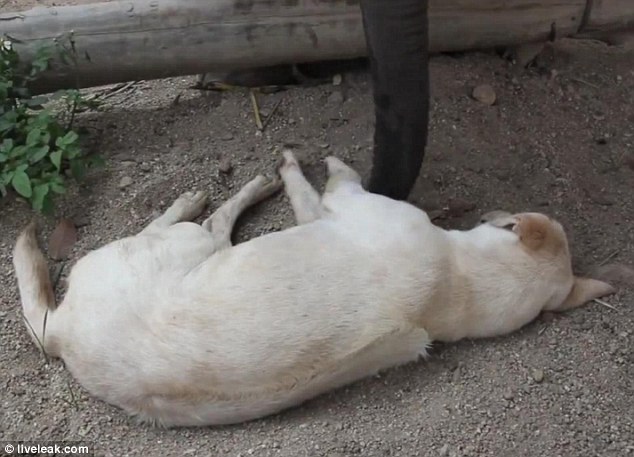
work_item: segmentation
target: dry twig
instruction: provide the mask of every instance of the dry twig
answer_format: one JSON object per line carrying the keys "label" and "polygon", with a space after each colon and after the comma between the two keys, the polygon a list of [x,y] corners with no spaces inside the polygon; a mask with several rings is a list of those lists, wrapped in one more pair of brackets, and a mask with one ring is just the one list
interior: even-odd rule
{"label": "dry twig", "polygon": [[608,256],[601,262],[600,261],[599,266],[603,266],[615,257],[620,253],[620,250],[617,250],[613,252]]}
{"label": "dry twig", "polygon": [[596,303],[613,310],[616,311],[618,311],[618,309],[612,305],[602,300],[598,299],[597,299],[592,300]]}
{"label": "dry twig", "polygon": [[282,99],[280,98],[273,108],[270,113],[265,119],[262,125],[262,129],[265,129],[268,124],[273,116],[276,112],[280,105],[281,105]]}
{"label": "dry twig", "polygon": [[263,130],[263,126],[260,114],[259,107],[256,96],[254,90],[251,89],[249,92],[251,100],[255,118],[256,125],[259,130],[261,131]]}
{"label": "dry twig", "polygon": [[600,88],[600,87],[594,84],[579,78],[571,78],[571,80],[579,83],[584,84],[595,89],[599,90]]}

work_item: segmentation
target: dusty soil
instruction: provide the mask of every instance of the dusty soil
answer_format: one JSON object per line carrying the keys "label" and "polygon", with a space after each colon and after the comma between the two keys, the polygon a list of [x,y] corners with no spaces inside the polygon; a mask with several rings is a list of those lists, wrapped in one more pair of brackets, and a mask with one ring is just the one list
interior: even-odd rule
{"label": "dusty soil", "polygon": [[[0,333],[0,439],[81,440],[95,444],[98,455],[294,456],[622,456],[634,454],[634,291],[631,283],[621,282],[618,294],[607,299],[615,310],[595,304],[560,316],[544,316],[511,337],[435,346],[430,358],[341,389],[274,417],[231,427],[165,430],[137,424],[117,409],[88,396],[57,360],[46,364],[24,331],[11,264],[11,249],[17,234],[33,214],[23,201],[0,200]],[[634,265],[634,52],[589,41],[562,41],[531,70],[520,69],[491,52],[435,57],[431,63],[433,97],[429,146],[421,177],[411,199],[444,227],[463,228],[473,225],[481,213],[495,209],[544,211],[562,221],[569,232],[576,270],[583,272],[605,261]],[[87,146],[105,156],[108,165],[59,201],[58,216],[70,217],[79,225],[79,240],[63,272],[85,252],[140,229],[182,191],[206,188],[214,195],[214,208],[257,173],[273,171],[280,146],[291,143],[305,158],[305,172],[311,181],[323,186],[323,157],[334,153],[367,175],[371,158],[372,112],[369,76],[363,71],[343,75],[343,84],[301,88],[259,97],[263,113],[273,114],[263,134],[257,131],[246,92],[204,93],[189,89],[195,77],[143,82],[109,98],[100,112],[83,114],[78,122],[89,131]],[[244,215],[236,241],[293,225],[288,203],[281,194]],[[474,86],[490,83],[497,94],[497,103],[491,107],[469,97]],[[18,9],[18,2],[5,0],[0,6],[5,11]],[[43,236],[49,236],[55,221],[47,221]],[[19,0],[19,8],[43,3]]]}

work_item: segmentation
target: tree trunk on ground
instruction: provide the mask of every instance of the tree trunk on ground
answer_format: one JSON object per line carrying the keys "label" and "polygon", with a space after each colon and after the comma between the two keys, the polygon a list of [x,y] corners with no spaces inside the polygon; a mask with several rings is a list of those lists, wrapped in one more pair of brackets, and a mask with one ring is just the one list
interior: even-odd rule
{"label": "tree trunk on ground", "polygon": [[[87,87],[133,80],[151,79],[281,64],[361,57],[366,55],[366,45],[358,0],[213,0],[136,0],[63,7],[39,8],[19,13],[0,14],[0,32],[13,38],[28,61],[37,45],[55,38],[67,43],[71,31],[76,63],[69,66],[56,65],[39,80],[33,90],[40,92],[72,87]],[[587,0],[430,0],[430,52],[458,51],[514,45],[574,35],[585,28],[595,30],[622,29],[634,26],[634,0],[594,0],[592,10],[586,11]]]}

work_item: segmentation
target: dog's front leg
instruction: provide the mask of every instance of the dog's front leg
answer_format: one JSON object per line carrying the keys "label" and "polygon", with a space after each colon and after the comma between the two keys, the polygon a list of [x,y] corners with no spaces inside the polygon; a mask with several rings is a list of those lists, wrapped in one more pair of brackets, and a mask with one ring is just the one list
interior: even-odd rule
{"label": "dog's front leg", "polygon": [[285,150],[279,168],[280,175],[284,183],[285,191],[289,199],[298,225],[306,224],[321,218],[322,214],[322,207],[319,194],[306,179],[302,172],[298,162],[293,153],[289,150]]}
{"label": "dog's front leg", "polygon": [[340,189],[346,188],[349,189],[362,189],[361,181],[362,181],[361,177],[357,172],[337,158],[333,156],[326,157],[326,163],[329,177],[326,186],[325,193],[332,193]]}
{"label": "dog's front leg", "polygon": [[281,187],[281,182],[277,179],[270,180],[260,175],[255,178],[248,183],[235,195],[226,202],[219,208],[206,220],[202,224],[203,228],[211,232],[214,242],[214,246],[216,250],[232,247],[231,236],[235,223],[242,212],[250,206],[255,204],[277,192]]}

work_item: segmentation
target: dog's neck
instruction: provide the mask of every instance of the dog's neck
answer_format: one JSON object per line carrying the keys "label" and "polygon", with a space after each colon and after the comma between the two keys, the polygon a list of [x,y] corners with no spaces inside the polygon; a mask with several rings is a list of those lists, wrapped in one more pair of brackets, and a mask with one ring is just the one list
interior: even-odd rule
{"label": "dog's neck", "polygon": [[464,338],[488,337],[505,334],[520,327],[535,317],[539,311],[529,304],[525,306],[524,302],[529,299],[523,292],[530,284],[527,274],[531,267],[528,259],[517,258],[509,248],[516,243],[515,235],[507,231],[489,226],[481,226],[469,231],[446,231],[447,246],[450,251],[444,278],[440,280],[433,297],[424,307],[420,316],[420,323],[427,331],[432,340],[447,341],[455,341]]}

